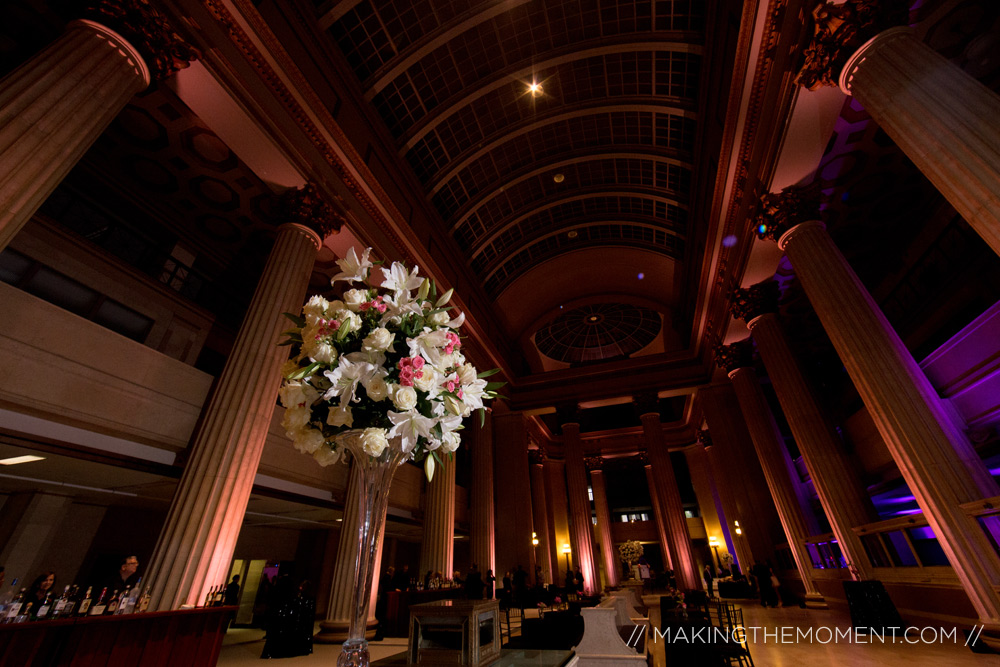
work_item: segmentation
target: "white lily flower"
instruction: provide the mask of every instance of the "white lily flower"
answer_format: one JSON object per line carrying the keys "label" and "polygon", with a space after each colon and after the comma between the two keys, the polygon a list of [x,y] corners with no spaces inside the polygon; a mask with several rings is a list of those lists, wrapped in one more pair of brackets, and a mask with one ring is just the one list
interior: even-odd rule
{"label": "white lily flower", "polygon": [[369,260],[371,248],[366,248],[363,252],[361,258],[358,257],[353,246],[348,252],[346,257],[342,259],[338,259],[337,263],[341,270],[341,272],[335,275],[331,280],[331,286],[339,280],[345,280],[349,282],[357,282],[364,281],[367,276],[368,270],[374,266]]}
{"label": "white lily flower", "polygon": [[365,353],[353,353],[350,355],[342,356],[336,369],[332,371],[325,371],[324,375],[330,380],[331,386],[324,395],[324,400],[328,400],[339,395],[343,406],[355,400],[354,393],[359,382],[375,370],[375,366],[363,360],[351,359],[353,355]]}
{"label": "white lily flower", "polygon": [[404,265],[398,262],[393,262],[390,269],[382,268],[384,279],[381,288],[393,291],[398,300],[402,293],[420,287],[423,279],[418,276],[419,267],[415,267],[408,273]]}
{"label": "white lily flower", "polygon": [[448,344],[447,334],[450,332],[443,329],[433,331],[425,327],[423,331],[414,338],[407,339],[407,344],[410,350],[410,356],[421,356],[428,362],[439,368],[442,357],[442,348]]}
{"label": "white lily flower", "polygon": [[392,428],[389,432],[389,437],[400,437],[402,451],[409,454],[417,444],[419,437],[429,438],[431,430],[438,420],[421,415],[417,410],[413,409],[403,412],[388,411],[387,415],[393,424]]}
{"label": "white lily flower", "polygon": [[464,323],[466,318],[464,312],[460,312],[459,315],[452,319],[446,324],[448,328],[456,330],[461,327]]}

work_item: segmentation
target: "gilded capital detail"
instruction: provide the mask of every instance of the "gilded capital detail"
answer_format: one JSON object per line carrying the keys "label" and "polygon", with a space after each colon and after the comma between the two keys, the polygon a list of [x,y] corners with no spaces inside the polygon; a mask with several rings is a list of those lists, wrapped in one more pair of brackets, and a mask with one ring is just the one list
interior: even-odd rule
{"label": "gilded capital detail", "polygon": [[643,451],[636,454],[634,458],[640,465],[645,466],[650,465],[649,457],[647,452]]}
{"label": "gilded capital detail", "polygon": [[530,465],[543,465],[547,459],[546,451],[542,448],[536,449],[529,449],[528,453]]}
{"label": "gilded capital detail", "polygon": [[806,221],[820,219],[820,192],[817,186],[788,186],[779,193],[766,193],[761,196],[758,210],[753,222],[756,235],[762,240],[770,239],[776,241],[791,228]]}
{"label": "gilded capital detail", "polygon": [[777,282],[770,279],[746,288],[736,288],[731,292],[730,297],[732,302],[730,308],[733,317],[748,323],[752,320],[762,315],[777,312],[780,295],[780,288]]}
{"label": "gilded capital detail", "polygon": [[604,459],[599,456],[590,456],[584,458],[584,462],[585,466],[588,471],[599,470],[603,468],[604,463]]}
{"label": "gilded capital detail", "polygon": [[728,373],[741,368],[753,367],[753,346],[749,338],[729,345],[718,345],[715,349],[715,360],[717,365]]}
{"label": "gilded capital detail", "polygon": [[99,0],[90,4],[83,12],[83,17],[97,22],[117,32],[136,48],[143,57],[153,79],[162,80],[189,66],[192,61],[199,59],[200,53],[196,48],[186,42],[172,27],[165,17],[147,0]]}
{"label": "gilded capital detail", "polygon": [[707,429],[701,429],[697,431],[697,442],[702,445],[706,449],[711,448],[713,444],[710,431]]}
{"label": "gilded capital detail", "polygon": [[813,9],[814,37],[804,53],[804,62],[796,78],[796,83],[810,90],[814,90],[823,86],[837,86],[840,72],[853,54],[867,41],[884,30],[908,23],[908,3],[903,0],[848,0],[842,4],[822,3]]}
{"label": "gilded capital detail", "polygon": [[289,190],[282,195],[279,204],[280,222],[300,224],[313,230],[323,239],[332,234],[338,233],[346,220],[344,216],[337,212],[331,204],[327,202],[315,184],[310,182],[298,190]]}

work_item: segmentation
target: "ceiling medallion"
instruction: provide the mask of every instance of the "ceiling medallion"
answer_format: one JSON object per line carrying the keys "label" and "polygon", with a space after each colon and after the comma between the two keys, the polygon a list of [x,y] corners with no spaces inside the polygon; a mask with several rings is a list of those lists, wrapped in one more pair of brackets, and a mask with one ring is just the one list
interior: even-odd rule
{"label": "ceiling medallion", "polygon": [[617,303],[599,303],[564,311],[549,323],[538,330],[535,335],[535,344],[541,353],[554,360],[572,364],[626,357],[640,351],[654,341],[661,332],[662,320],[659,313],[651,309],[631,304]]}

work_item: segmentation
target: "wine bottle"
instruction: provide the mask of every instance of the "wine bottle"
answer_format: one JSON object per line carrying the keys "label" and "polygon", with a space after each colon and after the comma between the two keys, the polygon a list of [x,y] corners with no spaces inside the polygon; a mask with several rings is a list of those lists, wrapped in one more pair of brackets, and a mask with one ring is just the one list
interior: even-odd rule
{"label": "wine bottle", "polygon": [[118,615],[125,613],[125,609],[128,597],[130,595],[131,587],[127,586],[117,597],[117,599],[114,605],[114,609],[109,609],[108,613]]}
{"label": "wine bottle", "polygon": [[117,609],[120,596],[119,592],[116,588],[109,597],[107,603],[104,613],[109,615],[114,614]]}
{"label": "wine bottle", "polygon": [[224,594],[225,586],[221,584],[216,591],[213,602],[213,606],[221,606],[224,601]]}
{"label": "wine bottle", "polygon": [[11,623],[18,616],[24,603],[26,593],[26,589],[22,588],[17,597],[10,603],[6,609],[6,613],[4,618],[4,622]]}
{"label": "wine bottle", "polygon": [[207,607],[211,606],[213,600],[214,594],[214,589],[210,589],[206,594],[203,606]]}
{"label": "wine bottle", "polygon": [[151,596],[151,589],[148,585],[137,603],[137,611],[141,613],[146,611],[148,607]]}
{"label": "wine bottle", "polygon": [[62,615],[67,604],[68,605],[71,586],[70,585],[66,585],[63,592],[55,601],[52,609],[49,615],[50,618],[55,619]]}
{"label": "wine bottle", "polygon": [[14,617],[13,622],[18,623],[26,622],[29,618],[32,609],[35,603],[32,602],[26,602],[18,615]]}
{"label": "wine bottle", "polygon": [[37,609],[35,616],[36,620],[42,620],[48,617],[49,612],[52,608],[53,599],[53,595],[50,590],[41,604]]}
{"label": "wine bottle", "polygon": [[91,606],[88,612],[88,616],[98,616],[103,615],[107,607],[106,594],[107,596],[107,586],[102,591],[95,604]]}
{"label": "wine bottle", "polygon": [[77,611],[77,615],[84,616],[82,615],[87,615],[89,610],[92,605],[92,600],[91,596],[92,592],[92,587],[88,587],[85,594],[84,598],[80,602]]}

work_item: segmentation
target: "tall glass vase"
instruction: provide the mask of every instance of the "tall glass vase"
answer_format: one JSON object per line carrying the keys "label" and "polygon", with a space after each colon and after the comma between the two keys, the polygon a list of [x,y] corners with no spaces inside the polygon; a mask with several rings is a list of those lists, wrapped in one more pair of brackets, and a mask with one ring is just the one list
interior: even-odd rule
{"label": "tall glass vase", "polygon": [[365,635],[373,578],[379,540],[384,525],[391,481],[396,470],[409,457],[401,451],[400,441],[392,440],[378,457],[372,457],[362,449],[361,430],[342,433],[338,441],[350,451],[359,474],[358,523],[358,547],[355,565],[354,587],[351,598],[349,632],[337,662],[338,667],[367,667],[371,661]]}

